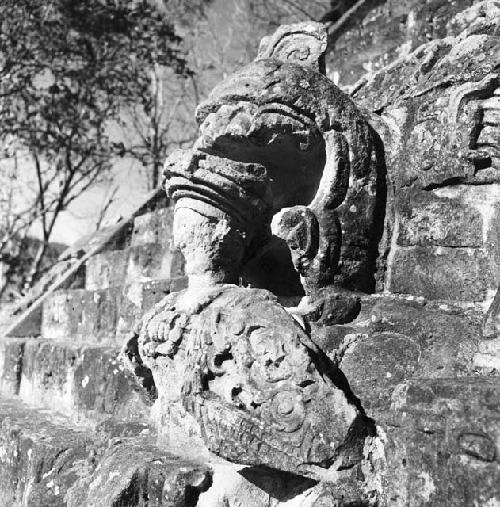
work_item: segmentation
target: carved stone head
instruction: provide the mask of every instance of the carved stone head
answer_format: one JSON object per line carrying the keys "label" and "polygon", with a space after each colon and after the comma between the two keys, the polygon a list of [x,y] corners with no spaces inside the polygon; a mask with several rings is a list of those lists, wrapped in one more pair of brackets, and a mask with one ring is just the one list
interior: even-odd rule
{"label": "carved stone head", "polygon": [[[363,179],[364,188],[352,185],[358,199],[363,191],[366,219],[357,220],[355,236],[369,234],[376,197],[375,178],[373,132],[354,105],[324,74],[324,52],[326,48],[326,32],[320,24],[306,23],[283,27],[262,41],[257,59],[222,82],[198,108],[196,114],[200,127],[200,135],[192,150],[169,157],[164,170],[167,191],[176,203],[176,226],[174,232],[176,241],[186,254],[186,270],[192,284],[236,283],[245,264],[265,249],[269,255],[272,235],[286,243],[290,231],[270,228],[272,215],[288,208],[306,207],[320,233],[316,248],[308,252],[308,259],[294,264],[307,291],[333,283],[340,254],[341,230],[337,210],[345,201],[353,200],[348,183]],[[359,248],[352,264],[345,263],[348,272],[357,270],[355,263],[365,263],[367,246],[355,239]],[[196,245],[198,264],[186,249],[188,242]],[[227,231],[227,239],[221,240],[221,227]],[[298,227],[308,228],[310,221],[306,221]],[[347,239],[352,231],[346,230]]]}

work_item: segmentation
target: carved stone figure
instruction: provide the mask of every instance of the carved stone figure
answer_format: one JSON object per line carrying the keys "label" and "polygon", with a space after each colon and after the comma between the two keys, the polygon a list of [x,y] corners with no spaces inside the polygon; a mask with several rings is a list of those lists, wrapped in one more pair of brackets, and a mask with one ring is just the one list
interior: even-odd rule
{"label": "carved stone figure", "polygon": [[[360,462],[365,437],[373,432],[372,424],[359,409],[354,398],[342,390],[341,377],[332,362],[317,348],[304,331],[276,301],[275,297],[265,290],[243,288],[232,285],[218,285],[210,289],[188,290],[170,295],[144,318],[138,341],[139,354],[157,381],[157,388],[168,390],[168,400],[162,401],[162,411],[168,412],[173,399],[181,400],[183,407],[199,424],[202,437],[210,450],[232,461],[252,465],[264,465],[281,470],[308,475],[308,466],[328,468],[333,463],[348,468]],[[182,374],[175,370],[180,363],[183,368]]]}
{"label": "carved stone figure", "polygon": [[[222,82],[196,112],[201,134],[191,150],[175,152],[165,163],[165,188],[175,205],[174,240],[185,256],[189,288],[168,296],[145,316],[124,347],[124,354],[137,375],[153,381],[158,393],[157,409],[163,424],[175,425],[180,416],[191,440],[230,461],[252,466],[264,466],[341,484],[340,472],[357,470],[347,478],[350,491],[359,491],[358,505],[375,505],[384,485],[397,482],[392,473],[405,455],[407,442],[393,436],[392,421],[403,421],[410,439],[418,439],[420,419],[412,426],[396,407],[411,405],[411,380],[420,376],[439,380],[451,375],[472,375],[477,347],[472,336],[479,320],[463,311],[489,302],[500,281],[499,234],[498,89],[494,50],[498,45],[498,14],[487,22],[468,24],[466,14],[451,22],[449,37],[426,44],[355,86],[351,99],[325,76],[326,32],[316,23],[285,26],[262,41],[257,59]],[[497,331],[498,305],[496,299],[484,323],[485,337]],[[367,294],[383,290],[420,296],[372,296]],[[439,301],[454,301],[453,309]]]}
{"label": "carved stone figure", "polygon": [[[199,276],[213,276],[215,281],[235,283],[242,272],[243,264],[271,246],[271,216],[281,211],[280,218],[275,217],[272,234],[286,242],[292,252],[292,260],[307,292],[332,284],[334,280],[351,288],[359,288],[356,280],[369,271],[370,257],[370,238],[374,236],[376,211],[380,197],[377,193],[378,166],[376,134],[349,98],[321,73],[327,34],[321,25],[312,23],[280,28],[274,36],[262,42],[257,60],[221,83],[196,110],[201,133],[192,150],[171,156],[165,166],[167,191],[176,203],[176,237],[186,256],[186,271],[192,283]],[[356,213],[357,206],[364,208],[354,226],[346,227],[342,215]],[[190,234],[186,229],[192,221],[197,231],[195,241],[186,241]],[[195,262],[187,243],[197,244]],[[203,239],[199,229],[207,229],[207,237]],[[250,279],[259,278],[257,273],[249,272]],[[337,272],[338,259],[342,258],[342,268]],[[354,258],[353,251],[347,245],[356,245]]]}

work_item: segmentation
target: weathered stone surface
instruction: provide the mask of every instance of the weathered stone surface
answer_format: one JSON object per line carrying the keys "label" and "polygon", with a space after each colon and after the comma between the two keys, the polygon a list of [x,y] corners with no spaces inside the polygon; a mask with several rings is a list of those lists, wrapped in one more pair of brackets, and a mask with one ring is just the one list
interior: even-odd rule
{"label": "weathered stone surface", "polygon": [[85,290],[91,290],[105,289],[122,285],[126,275],[129,252],[126,248],[126,250],[115,250],[104,252],[94,256],[86,262],[86,269]]}
{"label": "weathered stone surface", "polygon": [[84,336],[91,340],[98,341],[109,339],[114,336],[117,318],[117,297],[120,291],[116,288],[88,291],[84,289],[62,290],[56,292],[47,299],[43,306],[42,333],[43,338],[60,339],[67,339],[71,337]]}
{"label": "weathered stone surface", "polygon": [[2,505],[10,506],[49,507],[74,507],[153,506],[168,505],[176,507],[189,507],[195,505],[200,492],[206,490],[211,485],[211,469],[205,465],[181,459],[151,444],[151,437],[144,436],[124,437],[110,441],[88,431],[84,431],[69,423],[66,419],[28,408],[17,401],[2,399],[0,403],[0,493],[2,497]]}
{"label": "weathered stone surface", "polygon": [[485,316],[483,326],[483,333],[482,331],[483,338],[500,338],[500,289],[496,291],[495,296]]}
{"label": "weathered stone surface", "polygon": [[[383,139],[390,193],[388,197],[385,239],[381,251],[386,258],[385,289],[394,292],[412,293],[434,299],[453,299],[486,302],[500,274],[498,220],[500,205],[498,144],[499,78],[496,67],[499,48],[496,34],[500,25],[500,12],[495,2],[480,2],[450,21],[449,29],[453,36],[431,41],[370,76],[354,90],[354,100],[376,113],[370,118]],[[444,10],[454,12],[459,3]],[[474,248],[473,252],[459,248]]]}
{"label": "weathered stone surface", "polygon": [[158,506],[187,507],[196,505],[199,494],[211,486],[211,470],[205,465],[189,462],[150,445],[144,441],[119,444],[111,447],[103,453],[99,460],[99,464],[89,476],[81,479],[70,488],[67,495],[68,507],[87,507],[114,506],[118,505],[143,507]]}
{"label": "weathered stone surface", "polygon": [[493,338],[480,341],[479,343],[478,350],[473,359],[475,368],[482,373],[485,374],[500,375],[500,338]]}
{"label": "weathered stone surface", "polygon": [[87,463],[91,460],[91,440],[88,434],[79,430],[61,418],[55,422],[43,414],[25,407],[18,402],[2,399],[0,403],[0,417],[1,421],[0,438],[1,457],[0,462],[0,491],[3,506],[19,506],[24,505],[32,507],[66,506],[65,494],[69,486],[77,479]]}
{"label": "weathered stone surface", "polygon": [[[326,36],[315,23],[280,28],[276,34],[263,42],[258,59],[218,85],[196,111],[201,133],[192,150],[183,156],[176,154],[169,158],[165,167],[167,191],[175,202],[174,237],[187,258],[187,274],[203,286],[200,276],[213,278],[212,283],[236,283],[244,261],[249,261],[264,249],[269,256],[270,214],[289,207],[296,207],[293,228],[302,228],[305,236],[318,236],[297,265],[309,290],[332,283],[340,255],[339,283],[351,288],[373,287],[375,246],[383,230],[374,223],[383,212],[384,192],[383,164],[377,136],[357,109],[335,85],[320,73],[312,71],[311,64],[319,69]],[[278,219],[272,232],[282,240],[296,242],[286,229],[286,223]],[[311,42],[298,52],[297,40]],[[299,212],[307,205],[309,220]],[[251,280],[260,280],[258,274],[246,273]],[[340,230],[344,233],[342,252],[340,248]],[[186,253],[186,245],[191,245],[190,253]]]}
{"label": "weathered stone surface", "polygon": [[11,339],[0,341],[0,392],[9,395],[14,395],[18,394],[21,378],[25,340],[23,339],[9,338]]}
{"label": "weathered stone surface", "polygon": [[168,279],[183,276],[184,272],[184,260],[180,251],[172,248],[167,248],[159,243],[141,243],[122,250],[110,251],[94,256],[87,263],[85,290],[96,290],[123,286],[124,284],[157,279]]}
{"label": "weathered stone surface", "polygon": [[167,249],[156,243],[135,246],[130,248],[126,273],[127,282],[144,281],[154,279],[169,279],[183,276],[184,272],[184,259],[180,251],[172,249]]}
{"label": "weathered stone surface", "polygon": [[325,53],[327,46],[327,35],[322,24],[311,22],[280,26],[272,36],[265,37],[261,40],[257,59],[275,58],[282,61],[296,63],[303,66],[309,66],[316,71],[323,73],[325,72]]}
{"label": "weathered stone surface", "polygon": [[[304,332],[267,291],[226,286],[202,290],[188,290],[168,297],[154,308],[144,319],[138,339],[139,361],[151,368],[160,399],[175,397],[174,390],[186,409],[198,423],[203,440],[210,450],[231,461],[252,465],[265,465],[285,471],[306,473],[305,465],[327,468],[336,460],[350,466],[360,461],[364,438],[371,433],[371,424],[342,390],[336,386],[338,373],[333,364],[317,349]],[[168,400],[159,409],[167,414],[171,406]]]}
{"label": "weathered stone surface", "polygon": [[348,380],[350,387],[370,416],[377,420],[378,416],[390,407],[392,392],[402,382],[410,379],[426,377],[437,378],[459,377],[475,373],[473,359],[478,350],[480,319],[475,313],[468,315],[458,308],[426,304],[424,300],[419,302],[413,297],[409,300],[387,297],[375,297],[371,299],[364,299],[361,312],[354,321],[345,325],[331,326],[318,333],[313,327],[312,339],[337,363]]}
{"label": "weathered stone surface", "polygon": [[[499,504],[499,374],[498,297],[483,320],[483,312],[500,283],[500,188],[498,140],[500,81],[497,58],[500,11],[497,1],[480,2],[450,20],[448,15],[469,2],[424,1],[419,7],[411,0],[397,6],[413,39],[397,62],[359,83],[352,94],[365,113],[322,74],[326,34],[318,24],[284,27],[262,42],[258,60],[226,79],[199,108],[200,135],[193,150],[172,155],[166,165],[167,188],[176,208],[137,218],[129,250],[106,254],[88,263],[88,286],[117,285],[112,290],[70,291],[54,295],[47,304],[43,330],[53,341],[15,340],[0,345],[0,389],[97,428],[95,433],[80,432],[66,423],[57,425],[25,411],[0,439],[1,487],[15,505],[160,505],[220,507],[253,506],[491,506]],[[136,386],[116,360],[116,348],[62,344],[55,339],[110,342],[128,335],[123,354],[130,369],[146,389]],[[183,272],[169,233],[186,256],[189,288],[185,278],[124,285],[119,280],[167,277]],[[182,460],[153,446],[149,415],[157,425],[162,441],[182,451]],[[185,457],[209,458],[209,450],[235,464],[219,461],[219,474]],[[374,291],[376,279],[380,288],[409,295],[367,296],[355,291]],[[412,45],[427,34],[449,37],[430,41],[411,53]],[[223,284],[227,281],[267,288],[263,290]],[[285,310],[268,290],[274,291],[290,307]],[[283,471],[315,478],[318,485]],[[68,430],[60,442],[51,435]],[[427,14],[435,26],[423,26]],[[151,307],[143,322],[134,323]]]}
{"label": "weathered stone surface", "polygon": [[142,389],[118,361],[118,349],[110,347],[84,346],[74,344],[40,340],[9,340],[1,342],[1,354],[2,360],[0,373],[1,381],[0,389],[3,394],[19,394],[20,398],[32,405],[53,410],[70,416],[73,420],[93,425],[112,416],[129,420],[133,419],[148,422],[150,409],[152,402],[146,389]]}
{"label": "weathered stone surface", "polygon": [[474,365],[481,371],[491,374],[500,374],[500,292],[498,289],[494,298],[483,320],[482,327],[482,339],[479,343],[478,351],[474,358]]}
{"label": "weathered stone surface", "polygon": [[[479,248],[483,246],[483,217],[480,209],[473,204],[468,194],[469,187],[461,186],[460,191],[451,196],[442,196],[435,192],[422,193],[413,191],[413,194],[401,198],[402,203],[399,209],[399,222],[397,244],[401,246],[435,246]],[[478,205],[484,203],[476,201]]]}
{"label": "weathered stone surface", "polygon": [[43,306],[42,337],[50,339],[70,340],[76,342],[92,342],[112,344],[120,343],[124,333],[128,332],[133,327],[136,320],[166,295],[173,291],[180,290],[186,286],[187,282],[186,278],[174,278],[136,282],[128,285],[91,291],[83,289],[65,290],[57,291],[47,299]]}
{"label": "weathered stone surface", "polygon": [[400,506],[438,507],[451,505],[478,506],[497,505],[500,501],[500,464],[498,449],[500,421],[499,380],[474,377],[467,377],[459,379],[419,379],[402,384],[393,395],[393,410],[379,419],[384,428],[386,469],[383,473],[383,505]]}
{"label": "weathered stone surface", "polygon": [[330,482],[326,481],[317,484],[312,480],[294,475],[263,468],[245,468],[238,470],[226,464],[213,464],[213,486],[199,496],[198,507],[316,507],[345,506],[367,507],[374,505],[362,489],[362,481],[352,480],[352,469],[338,473],[338,477]]}
{"label": "weathered stone surface", "polygon": [[462,301],[484,301],[490,292],[498,286],[500,273],[485,249],[470,248],[434,247],[429,248],[415,247],[413,248],[396,248],[393,257],[389,287],[391,291],[422,296],[429,299],[450,299]]}
{"label": "weathered stone surface", "polygon": [[169,207],[159,209],[136,217],[134,221],[134,226],[131,239],[131,246],[135,246],[154,243],[162,245],[165,247],[172,247],[172,241],[173,213],[173,209],[170,205]]}
{"label": "weathered stone surface", "polygon": [[[499,224],[500,210],[500,185],[454,185],[429,191],[422,191],[415,188],[400,191],[398,197],[393,240],[386,279],[386,288],[393,292],[412,293],[430,298],[484,301],[488,299],[500,274],[500,261],[498,250],[500,243]],[[416,269],[408,270],[409,263]]]}
{"label": "weathered stone surface", "polygon": [[139,282],[133,283],[124,287],[120,295],[119,307],[120,309],[118,320],[116,327],[116,342],[121,343],[125,337],[144,314],[167,295],[171,293],[184,289],[187,285],[187,277],[181,277],[170,280],[154,280],[147,282]]}
{"label": "weathered stone surface", "polygon": [[422,44],[450,35],[456,35],[466,27],[465,22],[452,20],[455,14],[476,3],[485,4],[494,2],[475,2],[475,0],[456,0],[452,2],[445,0],[388,0],[367,2],[364,15],[353,18],[349,29],[333,36],[334,50],[327,55],[327,65],[329,72],[341,86],[351,86],[368,73],[376,72],[412,51]]}

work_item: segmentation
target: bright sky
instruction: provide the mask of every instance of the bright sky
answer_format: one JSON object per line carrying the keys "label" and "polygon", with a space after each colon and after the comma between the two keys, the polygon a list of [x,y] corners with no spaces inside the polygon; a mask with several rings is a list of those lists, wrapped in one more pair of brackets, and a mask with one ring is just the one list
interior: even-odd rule
{"label": "bright sky", "polygon": [[140,173],[138,166],[133,167],[129,161],[124,161],[116,164],[113,170],[115,177],[111,187],[107,186],[98,186],[86,192],[82,197],[75,200],[66,212],[62,213],[53,233],[52,241],[71,244],[82,236],[93,231],[100,211],[108,200],[113,189],[117,186],[118,190],[113,204],[108,210],[104,224],[109,224],[114,222],[121,216],[125,215],[147,195],[146,180]]}

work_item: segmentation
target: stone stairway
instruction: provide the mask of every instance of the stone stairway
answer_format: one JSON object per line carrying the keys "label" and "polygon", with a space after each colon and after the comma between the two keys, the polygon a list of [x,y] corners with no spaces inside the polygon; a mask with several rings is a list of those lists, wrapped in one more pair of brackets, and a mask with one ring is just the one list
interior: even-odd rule
{"label": "stone stairway", "polygon": [[172,210],[164,206],[135,217],[132,230],[110,246],[123,248],[105,250],[91,257],[67,285],[71,287],[53,291],[43,302],[38,326],[23,327],[35,336],[7,336],[0,339],[0,492],[5,506],[30,506],[193,505],[200,492],[207,488],[211,480],[211,471],[207,466],[180,458],[155,444],[155,429],[150,420],[152,398],[123,367],[117,357],[124,337],[140,316],[169,292],[181,290],[185,285],[182,255],[171,245]]}
{"label": "stone stairway", "polygon": [[170,235],[172,224],[172,210],[164,208],[135,218],[129,246],[123,249],[105,251],[92,257],[86,263],[84,287],[80,288],[57,290],[43,303],[41,330],[42,339],[69,339],[73,342],[91,343],[121,344],[123,336],[132,328],[135,320],[172,290],[176,291],[185,287],[182,254],[172,247]]}
{"label": "stone stairway", "polygon": [[[152,412],[154,397],[123,366],[117,357],[123,340],[138,318],[167,294],[186,287],[182,258],[171,246],[172,211],[166,206],[137,215],[124,236],[90,258],[66,286],[50,293],[42,303],[37,336],[9,336],[0,338],[0,505],[6,506],[51,507],[173,506],[178,507],[315,507],[333,505],[374,506],[353,486],[358,483],[341,475],[338,482],[327,475],[320,482],[265,469],[243,468],[206,454],[195,446],[173,446],[157,426]],[[328,354],[330,348],[344,350],[339,362],[353,390],[377,425],[378,436],[369,450],[373,470],[364,469],[366,488],[381,492],[382,505],[418,507],[460,505],[492,505],[500,495],[498,460],[500,417],[498,376],[463,367],[475,353],[475,325],[454,310],[444,315],[436,313],[437,304],[394,300],[388,297],[366,296],[362,302],[363,311],[355,322],[329,327],[322,347]],[[448,360],[429,373],[420,358],[430,346],[434,355]],[[414,361],[403,335],[415,337],[414,328],[421,334],[420,352]],[[387,353],[378,352],[386,343]],[[23,329],[37,329],[31,324]]]}

